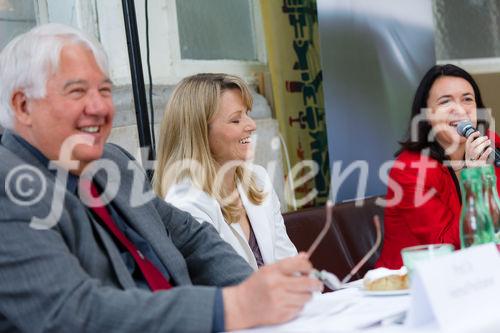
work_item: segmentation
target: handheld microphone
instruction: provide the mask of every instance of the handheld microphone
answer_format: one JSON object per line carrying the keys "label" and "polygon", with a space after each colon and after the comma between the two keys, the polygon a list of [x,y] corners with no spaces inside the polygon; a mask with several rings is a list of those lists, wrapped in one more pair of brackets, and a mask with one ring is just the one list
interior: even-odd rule
{"label": "handheld microphone", "polygon": [[[471,122],[467,120],[458,123],[456,128],[459,135],[463,136],[463,137],[467,138],[473,133],[477,131],[473,126]],[[500,151],[496,148],[494,148],[494,152],[495,156],[494,163],[496,167],[500,166]]]}
{"label": "handheld microphone", "polygon": [[467,138],[473,133],[477,131],[473,126],[471,122],[466,120],[458,123],[456,128],[459,135],[463,136],[463,137]]}

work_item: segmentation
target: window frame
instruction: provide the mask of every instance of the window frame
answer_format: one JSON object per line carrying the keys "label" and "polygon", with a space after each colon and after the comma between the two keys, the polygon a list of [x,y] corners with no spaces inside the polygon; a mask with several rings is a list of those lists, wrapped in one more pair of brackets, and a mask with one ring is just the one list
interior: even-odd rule
{"label": "window frame", "polygon": [[[479,58],[444,59],[436,60],[436,64],[441,65],[450,63],[460,67],[472,74],[489,74],[496,73],[500,72],[500,57],[483,57]],[[434,22],[434,31],[436,31],[436,23],[438,19],[435,15],[436,9],[436,4],[437,3],[433,2],[433,8],[432,13]],[[498,40],[499,34],[496,28],[491,30],[495,35],[494,38]],[[436,37],[434,40],[436,46]],[[490,15],[493,13],[489,11]],[[500,9],[500,6],[497,5],[499,9]],[[437,58],[437,51],[436,56]]]}
{"label": "window frame", "polygon": [[458,59],[454,59],[438,60],[435,62],[439,65],[449,64],[453,64],[462,68],[471,74],[491,74],[500,72],[500,57],[493,57],[489,58],[480,58]]}
{"label": "window frame", "polygon": [[[257,84],[259,79],[258,73],[267,72],[267,55],[265,45],[263,22],[259,0],[249,0],[252,17],[252,26],[254,30],[257,61],[235,60],[200,60],[182,59],[181,55],[177,17],[176,0],[149,0],[149,9],[151,57],[151,64],[154,83],[162,85],[175,85],[184,77],[201,72],[225,72],[241,76],[251,84]],[[131,83],[129,64],[121,0],[107,0],[103,2],[92,0],[74,0],[76,8],[72,24],[76,25],[81,29],[99,38],[110,59],[110,75],[116,85],[125,85]],[[141,53],[144,72],[146,74],[146,50],[144,1],[136,3],[135,9],[141,46]],[[49,22],[49,0],[34,0],[37,23],[41,24]]]}
{"label": "window frame", "polygon": [[258,78],[255,77],[255,73],[262,72],[267,69],[267,58],[260,4],[259,0],[249,0],[252,18],[252,27],[255,37],[255,44],[257,59],[256,61],[240,60],[224,60],[226,59],[209,60],[182,59],[181,55],[176,0],[165,0],[167,8],[167,16],[168,42],[171,53],[170,76],[174,78],[178,81],[182,78],[186,76],[201,72],[227,72],[241,76],[251,83],[256,83]]}

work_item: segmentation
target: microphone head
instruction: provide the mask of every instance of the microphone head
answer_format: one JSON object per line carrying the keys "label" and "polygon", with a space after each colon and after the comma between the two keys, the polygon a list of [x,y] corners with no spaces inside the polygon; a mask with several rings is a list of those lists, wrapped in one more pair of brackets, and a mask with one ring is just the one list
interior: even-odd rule
{"label": "microphone head", "polygon": [[474,132],[476,131],[471,122],[467,120],[466,120],[458,123],[456,129],[459,135],[460,135],[467,138],[469,136]]}

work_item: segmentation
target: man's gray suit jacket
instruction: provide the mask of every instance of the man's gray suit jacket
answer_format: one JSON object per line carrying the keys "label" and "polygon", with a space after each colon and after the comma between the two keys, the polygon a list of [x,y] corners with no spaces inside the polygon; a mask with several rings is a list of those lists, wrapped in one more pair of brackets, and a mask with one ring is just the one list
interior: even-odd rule
{"label": "man's gray suit jacket", "polygon": [[[112,161],[118,168],[119,175],[98,172],[95,180],[103,189],[107,182],[118,186],[118,192],[113,204],[126,220],[152,247],[177,286],[169,291],[151,292],[137,288],[112,238],[94,218],[76,195],[67,191],[64,185],[57,185],[55,176],[7,131],[2,137],[0,148],[0,177],[6,186],[0,186],[0,332],[178,332],[182,331],[201,332],[211,331],[216,287],[238,284],[251,274],[251,268],[229,245],[220,238],[214,228],[207,223],[199,224],[190,215],[175,208],[156,197],[137,207],[131,207],[131,193],[139,194],[151,190],[148,182],[139,182],[145,175],[123,150],[113,145],[107,145],[102,160]],[[57,186],[63,189],[62,212],[51,228],[38,230],[30,226],[33,217],[45,218],[52,209],[54,190]],[[12,197],[20,198],[30,194],[34,197],[44,188],[46,193],[29,205],[13,201]],[[31,169],[32,177],[22,178],[16,183],[14,174],[28,171],[33,167],[40,171],[39,176]],[[40,178],[42,174],[46,184]]]}

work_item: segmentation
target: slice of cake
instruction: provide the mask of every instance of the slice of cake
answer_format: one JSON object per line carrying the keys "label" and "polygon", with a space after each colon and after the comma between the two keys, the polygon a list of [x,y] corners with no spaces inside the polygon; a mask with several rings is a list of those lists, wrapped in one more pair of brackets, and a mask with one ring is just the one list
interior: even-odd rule
{"label": "slice of cake", "polygon": [[365,275],[363,280],[363,284],[365,289],[371,291],[383,291],[409,289],[409,285],[408,272],[405,266],[398,270],[392,270],[385,268],[379,268],[372,270],[368,271]]}

